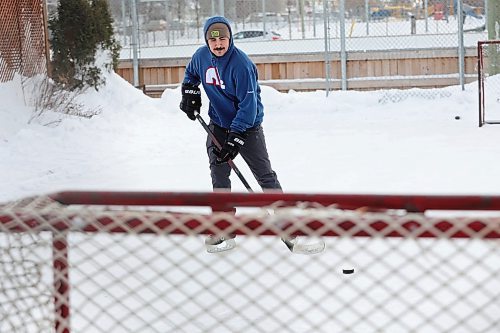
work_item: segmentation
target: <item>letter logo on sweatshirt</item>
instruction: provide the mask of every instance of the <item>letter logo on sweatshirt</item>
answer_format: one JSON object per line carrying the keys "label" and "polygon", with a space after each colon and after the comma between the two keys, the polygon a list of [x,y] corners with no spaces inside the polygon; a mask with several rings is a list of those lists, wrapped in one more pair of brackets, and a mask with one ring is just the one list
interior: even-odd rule
{"label": "letter logo on sweatshirt", "polygon": [[216,67],[210,67],[206,70],[205,77],[205,83],[210,85],[219,86],[222,88],[220,89],[225,89],[225,87],[224,83],[220,78],[219,72],[218,71]]}

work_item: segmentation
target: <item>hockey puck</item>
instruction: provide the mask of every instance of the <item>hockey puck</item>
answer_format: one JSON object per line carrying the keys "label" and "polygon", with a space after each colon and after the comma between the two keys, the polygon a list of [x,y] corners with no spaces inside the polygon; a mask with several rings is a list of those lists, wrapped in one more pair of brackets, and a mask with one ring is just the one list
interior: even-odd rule
{"label": "hockey puck", "polygon": [[460,119],[460,116],[456,115],[458,116],[455,116],[455,119],[458,120]]}
{"label": "hockey puck", "polygon": [[342,273],[345,274],[352,274],[354,273],[354,269],[353,268],[351,269],[342,269]]}

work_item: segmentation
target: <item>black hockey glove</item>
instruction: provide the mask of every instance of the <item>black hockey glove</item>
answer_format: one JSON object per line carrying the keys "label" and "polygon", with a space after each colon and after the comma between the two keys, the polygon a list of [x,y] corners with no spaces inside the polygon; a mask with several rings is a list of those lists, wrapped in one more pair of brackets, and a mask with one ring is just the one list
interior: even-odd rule
{"label": "black hockey glove", "polygon": [[201,92],[199,88],[195,86],[188,84],[182,84],[181,90],[182,94],[182,99],[180,105],[180,109],[185,112],[189,119],[196,120],[195,111],[199,113],[200,112],[200,108],[202,104],[201,99]]}
{"label": "black hockey glove", "polygon": [[217,157],[217,163],[220,164],[227,162],[229,160],[233,160],[238,154],[241,148],[245,142],[245,134],[239,134],[235,132],[230,132],[226,140],[222,146],[222,150],[214,150],[214,153]]}

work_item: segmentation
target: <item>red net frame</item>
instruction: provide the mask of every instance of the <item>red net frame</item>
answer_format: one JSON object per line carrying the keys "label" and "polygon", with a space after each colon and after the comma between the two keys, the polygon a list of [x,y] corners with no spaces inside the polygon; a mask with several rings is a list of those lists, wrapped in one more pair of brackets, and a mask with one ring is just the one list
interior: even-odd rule
{"label": "red net frame", "polygon": [[[460,224],[452,218],[438,218],[425,223],[417,219],[409,219],[400,225],[395,226],[384,219],[383,215],[391,210],[400,210],[418,214],[433,210],[484,211],[500,211],[500,196],[378,195],[251,193],[224,193],[148,192],[104,192],[74,191],[51,194],[47,199],[30,206],[34,202],[31,198],[18,203],[9,209],[9,214],[5,214],[4,206],[0,205],[0,222],[5,230],[16,232],[33,231],[52,231],[54,235],[52,243],[54,276],[54,309],[57,314],[55,324],[56,332],[70,333],[70,301],[69,264],[67,231],[76,230],[72,223],[79,214],[78,209],[61,214],[58,209],[46,209],[46,203],[55,202],[64,207],[123,207],[114,212],[118,216],[124,214],[118,225],[110,219],[109,211],[95,212],[91,221],[86,219],[79,220],[77,230],[92,233],[102,232],[111,233],[130,233],[145,234],[165,231],[169,234],[187,235],[192,234],[208,234],[227,231],[242,235],[279,235],[283,232],[304,235],[312,234],[324,237],[348,236],[353,237],[371,237],[375,234],[384,237],[406,237],[409,233],[416,238],[463,238],[500,239],[500,224],[498,219],[476,218]],[[381,213],[382,217],[373,219],[366,223],[347,216],[333,221],[327,217],[301,216],[292,225],[280,230],[270,227],[257,218],[248,218],[236,215],[228,219],[226,214],[210,214],[210,224],[203,224],[190,213],[163,213],[155,211],[137,212],[141,218],[125,215],[123,206],[130,210],[134,207],[158,207],[181,206],[211,207],[218,209],[226,209],[232,207],[315,207],[315,205],[343,210]],[[50,222],[42,225],[41,220]],[[237,226],[233,226],[234,221],[238,221]]]}
{"label": "red net frame", "polygon": [[[498,54],[500,46],[500,40],[489,40],[487,41],[479,41],[477,46],[478,54],[478,83],[479,105],[479,127],[481,127],[485,124],[500,124],[500,120],[487,120],[485,114],[486,110],[485,101],[486,96],[485,94],[486,90],[485,83],[487,75],[489,74],[486,69],[488,65],[485,60],[485,52],[488,47],[495,46],[497,50],[496,58]],[[495,96],[489,96],[489,98],[495,98]]]}

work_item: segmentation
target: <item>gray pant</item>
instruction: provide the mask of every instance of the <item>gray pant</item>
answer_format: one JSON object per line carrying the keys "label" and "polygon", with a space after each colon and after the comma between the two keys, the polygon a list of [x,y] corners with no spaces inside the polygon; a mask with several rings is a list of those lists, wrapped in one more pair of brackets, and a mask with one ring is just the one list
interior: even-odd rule
{"label": "gray pant", "polygon": [[[268,189],[272,189],[281,190],[281,186],[277,178],[276,173],[272,170],[266,146],[263,129],[260,125],[246,131],[246,138],[244,146],[240,149],[240,154],[248,165],[258,183],[263,190]],[[231,184],[230,177],[231,168],[228,163],[216,164],[216,157],[213,152],[216,147],[208,135],[206,145],[209,159],[213,189],[231,189]],[[222,146],[228,134],[228,130],[220,127],[210,121],[209,128]]]}

